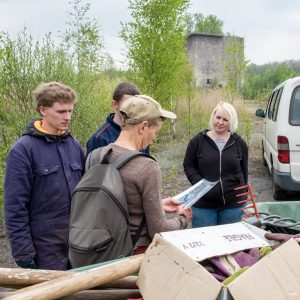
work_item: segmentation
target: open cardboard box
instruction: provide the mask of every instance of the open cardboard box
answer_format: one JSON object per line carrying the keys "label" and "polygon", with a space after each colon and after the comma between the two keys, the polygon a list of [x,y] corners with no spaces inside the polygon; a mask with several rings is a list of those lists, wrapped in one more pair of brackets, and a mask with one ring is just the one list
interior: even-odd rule
{"label": "open cardboard box", "polygon": [[[211,300],[228,300],[232,299],[239,300],[263,300],[300,299],[300,248],[297,242],[293,238],[266,256],[261,259],[227,286],[216,280],[205,268],[179,247],[174,245],[177,243],[167,238],[162,234],[157,234],[145,254],[139,274],[138,281],[138,286],[145,300],[173,299],[188,300],[196,299]],[[211,246],[213,254],[216,250],[225,254],[229,253],[228,249],[224,250],[215,246]],[[214,226],[221,235],[221,226]],[[194,231],[199,237],[199,229],[188,229]],[[179,233],[184,237],[184,231],[172,232]],[[211,236],[212,241],[216,240],[215,236]],[[236,252],[236,250],[232,250],[231,253]]]}

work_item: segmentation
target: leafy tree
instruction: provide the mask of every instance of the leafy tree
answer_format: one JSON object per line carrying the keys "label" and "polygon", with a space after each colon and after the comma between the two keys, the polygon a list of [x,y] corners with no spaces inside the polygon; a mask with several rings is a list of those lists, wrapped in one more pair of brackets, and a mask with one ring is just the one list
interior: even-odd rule
{"label": "leafy tree", "polygon": [[200,33],[217,34],[222,35],[224,34],[223,30],[223,26],[224,22],[221,20],[216,17],[218,16],[213,15],[209,15],[205,17],[202,13],[196,13],[192,15],[187,15],[186,19],[186,23],[187,33],[189,34],[192,32]]}
{"label": "leafy tree", "polygon": [[295,73],[300,74],[300,60],[288,60],[284,62],[285,65],[290,67]]}
{"label": "leafy tree", "polygon": [[97,20],[89,18],[88,14],[90,10],[90,3],[84,4],[82,0],[73,0],[68,3],[72,6],[72,10],[68,14],[68,18],[66,22],[67,28],[61,35],[62,42],[61,47],[71,63],[75,70],[76,75],[70,85],[76,90],[79,100],[74,111],[74,115],[72,119],[73,132],[81,141],[85,141],[87,128],[96,128],[99,123],[99,117],[108,105],[100,102],[106,100],[99,97],[102,77],[100,72],[113,63],[111,57],[104,53],[104,48],[99,26]]}
{"label": "leafy tree", "polygon": [[242,81],[247,63],[244,54],[244,46],[243,39],[233,36],[228,35],[228,42],[225,48],[225,54],[223,60],[223,68],[224,76],[226,80],[228,91],[232,94],[238,93],[240,90],[242,85]]}
{"label": "leafy tree", "polygon": [[102,38],[99,33],[100,31],[99,25],[95,19],[90,20],[87,15],[90,9],[90,3],[82,4],[82,0],[73,0],[68,3],[72,6],[72,11],[68,12],[67,28],[61,37],[62,37],[62,45],[67,53],[71,55],[73,62],[79,70],[83,68],[88,69],[91,71],[99,71],[101,64],[101,60],[103,57],[103,45]]}
{"label": "leafy tree", "polygon": [[[284,62],[282,63],[275,63],[262,65],[258,65],[252,64],[247,67],[245,75],[245,81],[243,86],[242,91],[244,98],[249,99],[267,99],[271,91],[280,83],[284,81],[289,78],[293,77],[300,74],[300,70],[296,68],[299,66],[295,61],[292,65],[290,62]],[[294,64],[295,69],[291,68]]]}
{"label": "leafy tree", "polygon": [[18,35],[16,40],[11,40],[8,34],[4,35],[0,43],[1,54],[0,67],[0,97],[4,100],[3,105],[3,118],[0,124],[3,127],[1,131],[2,135],[1,139],[8,145],[17,137],[20,135],[27,120],[35,114],[35,104],[31,96],[31,92],[41,81],[52,80],[65,80],[69,77],[69,73],[73,71],[65,56],[55,48],[54,44],[51,40],[51,36],[47,35],[43,41],[34,43],[32,38],[25,29]]}
{"label": "leafy tree", "polygon": [[172,106],[171,101],[182,92],[182,87],[186,72],[188,72],[185,44],[185,28],[184,15],[188,5],[188,0],[130,0],[129,2],[133,21],[122,25],[122,29],[120,36],[124,40],[128,50],[127,56],[129,68],[129,73],[130,79],[136,83],[143,92],[151,95],[170,108]]}

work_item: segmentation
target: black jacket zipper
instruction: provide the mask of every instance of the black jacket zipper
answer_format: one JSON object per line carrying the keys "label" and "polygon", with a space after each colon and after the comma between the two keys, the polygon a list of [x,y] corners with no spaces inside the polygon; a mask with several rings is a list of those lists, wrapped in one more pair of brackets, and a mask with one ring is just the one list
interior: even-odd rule
{"label": "black jacket zipper", "polygon": [[235,139],[232,143],[226,146],[221,150],[223,151],[220,151],[220,160],[219,175],[220,184],[222,192],[222,196],[224,205],[226,204],[226,200],[224,195],[224,191],[222,179],[221,175],[222,173],[222,153],[225,149],[230,147],[231,146],[235,143]]}

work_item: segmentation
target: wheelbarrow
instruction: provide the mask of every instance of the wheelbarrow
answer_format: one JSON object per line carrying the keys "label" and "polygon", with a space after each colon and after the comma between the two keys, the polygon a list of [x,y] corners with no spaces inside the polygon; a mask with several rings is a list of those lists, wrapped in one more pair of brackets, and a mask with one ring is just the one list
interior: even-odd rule
{"label": "wheelbarrow", "polygon": [[237,197],[243,197],[243,200],[240,200],[239,203],[246,203],[246,206],[241,209],[244,211],[243,220],[253,225],[255,225],[273,233],[279,233],[296,234],[300,233],[300,201],[269,202],[262,202],[256,203],[254,194],[253,189],[251,185],[246,185],[235,189],[238,191],[242,191],[242,193],[238,194]]}

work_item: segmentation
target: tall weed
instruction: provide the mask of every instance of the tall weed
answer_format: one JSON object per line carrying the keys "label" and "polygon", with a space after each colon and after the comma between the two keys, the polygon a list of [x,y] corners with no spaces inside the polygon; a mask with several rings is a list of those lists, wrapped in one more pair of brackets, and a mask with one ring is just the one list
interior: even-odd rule
{"label": "tall weed", "polygon": [[[240,99],[228,100],[232,99],[227,90],[221,89],[197,89],[191,99],[182,97],[177,100],[175,106],[174,110],[177,116],[176,123],[176,138],[181,142],[186,142],[197,133],[209,128],[209,118],[214,107],[221,101],[231,102],[235,107],[238,113],[239,121],[238,133],[248,142],[250,140],[252,128],[252,112],[244,102]],[[172,137],[169,133],[164,131],[163,136],[159,137],[159,142],[166,143]]]}

